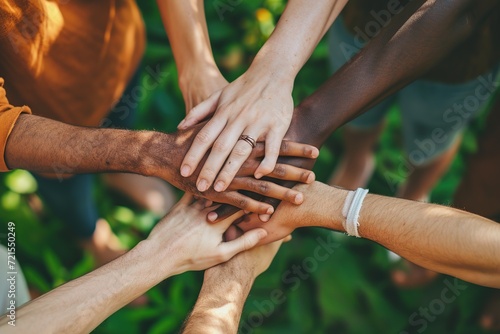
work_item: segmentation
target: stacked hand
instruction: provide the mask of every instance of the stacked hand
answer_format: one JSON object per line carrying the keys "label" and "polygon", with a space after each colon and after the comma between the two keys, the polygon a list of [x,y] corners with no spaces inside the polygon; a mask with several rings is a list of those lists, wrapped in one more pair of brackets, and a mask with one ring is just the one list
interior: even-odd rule
{"label": "stacked hand", "polygon": [[206,220],[206,215],[212,208],[206,208],[202,201],[195,201],[192,195],[185,195],[176,205],[155,227],[150,234],[145,243],[151,245],[157,250],[159,262],[158,263],[159,269],[166,271],[173,268],[173,275],[192,270],[202,270],[226,261],[238,253],[253,248],[267,233],[262,229],[254,229],[231,241],[224,242],[224,234],[234,219],[244,215],[241,211],[217,224],[209,224]]}
{"label": "stacked hand", "polygon": [[[253,176],[261,161],[265,151],[264,145],[259,143],[252,151],[248,159],[242,163],[242,168],[237,171],[236,176],[228,187],[225,192],[217,192],[211,189],[202,193],[196,187],[196,178],[200,168],[187,178],[179,175],[180,160],[175,157],[185,156],[186,152],[203,125],[201,124],[184,131],[177,132],[174,136],[159,134],[158,137],[152,138],[146,146],[149,150],[146,155],[153,157],[151,164],[148,168],[147,175],[152,175],[164,178],[180,189],[198,196],[203,197],[218,203],[226,203],[250,212],[261,214],[271,214],[275,211],[272,205],[258,201],[238,192],[240,190],[249,191],[255,194],[287,201],[296,204],[302,203],[304,197],[298,192],[269,181],[257,180]],[[274,180],[288,180],[296,182],[309,183],[314,182],[314,174],[308,170],[284,164],[277,164],[274,169],[269,175]],[[318,155],[318,150],[313,146],[288,142],[282,142],[280,149],[281,155],[307,160],[315,159]],[[165,141],[174,141],[176,145],[167,145],[174,149],[166,150]]]}
{"label": "stacked hand", "polygon": [[[265,141],[265,157],[254,171],[254,176],[258,179],[273,172],[275,168],[283,138],[290,124],[293,111],[293,101],[291,95],[293,80],[273,76],[268,70],[251,68],[239,78],[221,90],[213,94],[206,100],[191,110],[179,126],[179,130],[184,130],[196,124],[213,114],[213,116],[198,133],[184,159],[180,170],[183,177],[190,177],[200,165],[203,165],[196,182],[198,191],[205,192],[212,186],[218,192],[226,191],[243,164],[252,154],[252,144],[261,141]],[[247,141],[240,139],[246,135]],[[208,151],[208,158],[203,162]]]}

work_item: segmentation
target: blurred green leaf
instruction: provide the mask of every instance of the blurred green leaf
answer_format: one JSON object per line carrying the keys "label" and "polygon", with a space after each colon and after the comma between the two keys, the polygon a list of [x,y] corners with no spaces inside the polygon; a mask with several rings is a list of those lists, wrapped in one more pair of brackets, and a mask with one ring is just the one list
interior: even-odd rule
{"label": "blurred green leaf", "polygon": [[5,183],[9,189],[20,194],[27,194],[35,192],[37,188],[37,183],[33,176],[29,172],[22,170],[15,170],[8,174],[5,180]]}

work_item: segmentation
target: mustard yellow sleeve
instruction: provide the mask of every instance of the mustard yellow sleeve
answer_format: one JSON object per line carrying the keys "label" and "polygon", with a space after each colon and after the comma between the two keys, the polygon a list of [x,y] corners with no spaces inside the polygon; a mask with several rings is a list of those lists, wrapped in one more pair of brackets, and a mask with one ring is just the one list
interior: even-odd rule
{"label": "mustard yellow sleeve", "polygon": [[6,164],[5,159],[5,150],[7,141],[10,134],[18,118],[21,113],[31,113],[31,110],[27,106],[17,107],[10,105],[6,96],[6,92],[4,88],[3,89],[4,82],[3,78],[0,78],[0,172],[4,172],[9,170]]}

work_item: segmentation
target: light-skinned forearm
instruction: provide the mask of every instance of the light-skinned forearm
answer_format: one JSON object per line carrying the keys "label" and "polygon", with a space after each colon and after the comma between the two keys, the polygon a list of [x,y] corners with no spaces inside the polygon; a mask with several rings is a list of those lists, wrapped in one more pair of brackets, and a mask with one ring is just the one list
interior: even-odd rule
{"label": "light-skinned forearm", "polygon": [[146,174],[145,164],[146,160],[144,146],[154,138],[161,137],[167,147],[171,141],[169,135],[148,131],[136,131],[78,127],[45,118],[32,115],[21,115],[17,121],[8,139],[5,152],[5,157],[8,167],[12,169],[20,168],[41,173],[51,173],[61,177],[77,173],[116,172],[124,172]]}
{"label": "light-skinned forearm", "polygon": [[90,273],[57,288],[18,309],[16,313],[16,327],[7,324],[8,318],[4,316],[0,321],[0,332],[5,333],[89,333],[110,315],[136,298],[166,278],[174,274],[174,268],[169,268],[164,265],[159,267],[157,259],[160,250],[151,247],[150,242],[146,241],[139,244],[133,249],[121,257]]}
{"label": "light-skinned forearm", "polygon": [[204,0],[157,0],[159,9],[172,49],[181,81],[185,72],[195,68],[207,70],[218,70],[213,56],[205,17]]}
{"label": "light-skinned forearm", "polygon": [[[368,194],[361,208],[359,233],[362,237],[376,242],[415,263],[429,269],[454,276],[474,283],[492,287],[500,288],[500,225],[482,217],[449,207],[394,198]],[[314,202],[318,209],[315,213],[311,207],[307,211],[312,213],[311,219],[303,219],[304,223],[344,232],[341,213],[347,191],[331,187],[317,182],[314,186]]]}
{"label": "light-skinned forearm", "polygon": [[204,333],[220,334],[237,333],[241,314],[246,300],[253,284],[255,278],[253,274],[249,273],[243,268],[232,268],[231,263],[225,263],[205,271],[204,282],[197,301],[192,312],[186,321],[183,333],[187,334]]}
{"label": "light-skinned forearm", "polygon": [[318,2],[313,0],[290,0],[287,4],[285,10],[279,20],[278,24],[270,37],[259,51],[248,71],[261,70],[271,79],[281,78],[282,76],[288,81],[293,82],[297,74],[311,55],[315,48],[334,20],[340,13],[348,0],[327,0]]}
{"label": "light-skinned forearm", "polygon": [[333,131],[388,96],[425,73],[446,56],[458,45],[471,35],[477,26],[499,2],[495,0],[478,1],[468,0],[446,1],[442,0],[414,0],[399,14],[394,16],[390,24],[384,29],[356,56],[338,71],[319,89],[299,106],[287,138],[304,141],[316,145],[322,144]]}

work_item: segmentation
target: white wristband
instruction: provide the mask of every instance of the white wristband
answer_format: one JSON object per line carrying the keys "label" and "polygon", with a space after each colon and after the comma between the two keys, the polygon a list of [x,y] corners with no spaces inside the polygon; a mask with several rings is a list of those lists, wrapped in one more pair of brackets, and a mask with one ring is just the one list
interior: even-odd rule
{"label": "white wristband", "polygon": [[350,191],[347,196],[344,205],[342,212],[343,216],[347,219],[343,222],[343,226],[348,236],[354,236],[360,238],[358,231],[359,223],[359,215],[364,199],[368,193],[367,189],[358,188],[356,191]]}

